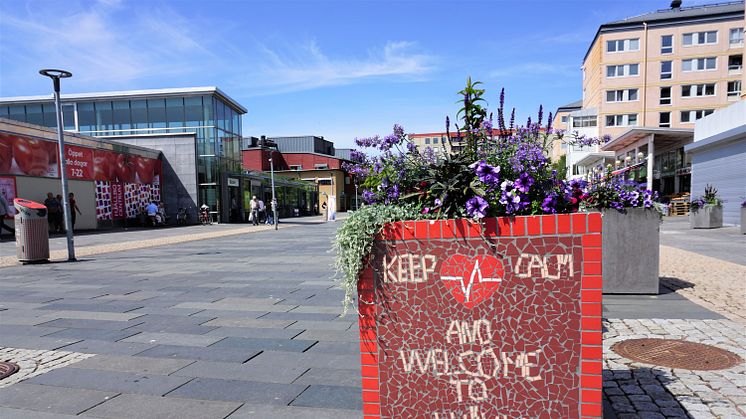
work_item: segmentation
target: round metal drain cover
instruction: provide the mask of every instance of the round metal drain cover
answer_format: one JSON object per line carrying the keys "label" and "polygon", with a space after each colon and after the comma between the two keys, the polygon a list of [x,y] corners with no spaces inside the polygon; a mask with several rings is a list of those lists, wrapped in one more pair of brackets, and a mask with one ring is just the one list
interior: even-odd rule
{"label": "round metal drain cover", "polygon": [[614,344],[611,349],[618,354],[633,361],[671,368],[693,370],[716,370],[727,369],[739,364],[744,361],[737,355],[726,350],[709,345],[680,340],[664,339],[631,339]]}
{"label": "round metal drain cover", "polygon": [[1,380],[17,372],[19,369],[18,365],[8,362],[0,362],[0,380]]}

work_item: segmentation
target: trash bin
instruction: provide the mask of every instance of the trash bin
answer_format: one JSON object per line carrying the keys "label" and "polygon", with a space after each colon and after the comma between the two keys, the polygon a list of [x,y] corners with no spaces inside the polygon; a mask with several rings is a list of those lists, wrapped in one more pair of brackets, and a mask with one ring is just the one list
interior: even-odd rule
{"label": "trash bin", "polygon": [[18,260],[23,263],[44,262],[48,261],[50,255],[49,244],[49,237],[47,215],[47,209],[45,205],[24,199],[16,198],[14,204],[17,213],[14,218]]}

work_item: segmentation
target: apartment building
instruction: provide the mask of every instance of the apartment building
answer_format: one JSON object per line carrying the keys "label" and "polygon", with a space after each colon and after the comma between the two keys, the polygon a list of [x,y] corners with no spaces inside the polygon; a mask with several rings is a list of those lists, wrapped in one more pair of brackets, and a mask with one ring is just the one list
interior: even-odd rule
{"label": "apartment building", "polygon": [[[600,26],[583,60],[583,108],[569,115],[570,122],[575,117],[595,117],[598,136],[609,135],[612,140],[603,146],[590,147],[587,153],[597,153],[607,161],[611,160],[620,165],[643,165],[636,176],[665,195],[688,191],[689,162],[682,148],[692,141],[695,121],[740,99],[742,95],[744,42],[744,1],[682,7],[682,1],[674,0],[668,8],[604,24]],[[568,173],[583,174],[589,166],[581,153],[576,159],[568,159]]]}

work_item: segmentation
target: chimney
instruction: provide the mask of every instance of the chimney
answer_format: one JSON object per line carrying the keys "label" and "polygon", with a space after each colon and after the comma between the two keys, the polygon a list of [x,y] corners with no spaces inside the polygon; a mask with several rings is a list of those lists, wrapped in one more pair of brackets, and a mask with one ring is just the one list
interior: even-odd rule
{"label": "chimney", "polygon": [[266,137],[265,135],[261,135],[260,138],[260,147],[263,148],[265,147]]}
{"label": "chimney", "polygon": [[670,5],[671,9],[676,10],[680,10],[682,2],[681,0],[673,0]]}

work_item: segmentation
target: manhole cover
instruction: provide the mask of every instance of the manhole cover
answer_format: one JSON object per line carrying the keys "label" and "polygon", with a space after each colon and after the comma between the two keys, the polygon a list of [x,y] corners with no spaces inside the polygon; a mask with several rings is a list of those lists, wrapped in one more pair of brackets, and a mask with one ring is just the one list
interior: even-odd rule
{"label": "manhole cover", "polygon": [[631,339],[614,344],[611,349],[618,354],[633,361],[671,368],[694,370],[716,370],[727,369],[739,364],[743,361],[739,356],[731,352],[713,346],[681,340],[663,339]]}
{"label": "manhole cover", "polygon": [[19,369],[18,365],[8,362],[0,362],[0,380],[1,380],[17,372]]}

